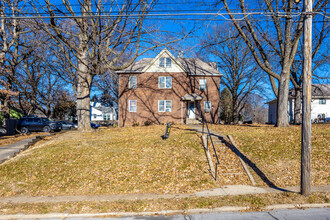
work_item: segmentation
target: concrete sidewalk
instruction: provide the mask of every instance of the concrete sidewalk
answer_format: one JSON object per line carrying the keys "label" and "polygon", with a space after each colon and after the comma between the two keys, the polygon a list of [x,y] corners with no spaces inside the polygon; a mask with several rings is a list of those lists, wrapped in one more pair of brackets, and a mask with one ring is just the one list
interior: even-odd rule
{"label": "concrete sidewalk", "polygon": [[[132,200],[159,199],[165,199],[197,197],[209,197],[235,195],[260,194],[273,193],[294,192],[299,193],[299,187],[287,187],[284,189],[277,189],[265,187],[256,187],[248,185],[228,185],[223,187],[187,194],[154,194],[150,193],[140,194],[135,194],[95,195],[85,195],[69,196],[71,195],[63,196],[22,196],[4,197],[0,198],[0,204],[7,203],[21,204],[24,203],[46,203],[69,202],[87,202],[91,201],[106,202],[125,201]],[[312,192],[330,192],[330,185],[325,185],[323,186],[312,186]]]}
{"label": "concrete sidewalk", "polygon": [[51,135],[49,134],[43,134],[41,135],[37,135],[33,137],[22,140],[13,144],[1,147],[0,148],[0,164],[6,161],[15,156],[22,151],[26,149],[31,145],[44,138],[45,137]]}

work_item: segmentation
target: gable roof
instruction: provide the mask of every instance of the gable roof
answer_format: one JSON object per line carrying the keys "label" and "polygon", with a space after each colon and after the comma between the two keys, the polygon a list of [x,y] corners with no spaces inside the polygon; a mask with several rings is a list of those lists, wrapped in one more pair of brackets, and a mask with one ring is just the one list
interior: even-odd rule
{"label": "gable roof", "polygon": [[[312,88],[311,90],[312,94],[312,98],[330,98],[330,84],[312,84]],[[291,88],[289,91],[289,99],[294,99],[295,97],[295,88]],[[274,99],[270,101],[265,103],[266,104],[268,104],[275,103],[277,99]]]}
{"label": "gable roof", "polygon": [[113,107],[110,107],[100,106],[98,107],[93,107],[93,108],[98,110],[102,112],[104,114],[111,113],[115,113],[115,111]]}
{"label": "gable roof", "polygon": [[[312,94],[312,98],[330,98],[330,84],[312,84],[312,88],[311,90]],[[289,98],[294,98],[295,96],[295,90],[293,87],[289,92]]]}
{"label": "gable roof", "polygon": [[187,72],[191,75],[195,75],[216,76],[220,76],[222,75],[219,71],[215,62],[205,62],[201,60],[198,58],[176,58],[165,48],[154,58],[144,58],[139,61],[133,63],[132,65],[125,69],[120,71],[117,71],[117,73],[142,73],[149,69],[162,55],[166,53],[182,70],[183,72]]}

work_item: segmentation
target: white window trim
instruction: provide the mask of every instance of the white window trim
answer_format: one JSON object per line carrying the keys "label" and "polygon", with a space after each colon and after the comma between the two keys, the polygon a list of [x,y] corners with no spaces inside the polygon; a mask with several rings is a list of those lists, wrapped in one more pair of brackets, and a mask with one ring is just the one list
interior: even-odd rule
{"label": "white window trim", "polygon": [[[129,83],[128,87],[129,85],[129,89],[133,89],[137,88],[137,77],[135,76],[129,76],[129,80],[128,79]],[[130,81],[131,78],[135,78],[135,86],[134,88],[132,84],[131,86],[131,79]]]}
{"label": "white window trim", "polygon": [[[167,57],[166,59],[165,57],[165,67],[171,67],[172,63],[172,62],[171,58]],[[169,61],[169,62],[168,63],[168,61]]]}
{"label": "white window trim", "polygon": [[[158,79],[158,88],[161,89],[172,89],[172,77],[170,76],[159,76]],[[168,77],[169,78],[171,79],[171,87],[166,87],[166,82]],[[160,87],[160,78],[164,78],[165,80],[164,79],[165,87]]]}
{"label": "white window trim", "polygon": [[[130,112],[137,112],[137,101],[135,100],[128,100],[129,104],[128,102],[129,107],[128,105],[129,111]],[[135,111],[131,111],[131,104],[130,106],[131,101],[135,101],[136,103],[136,107]]]}
{"label": "white window trim", "polygon": [[[172,112],[172,100],[158,100],[158,112]],[[170,102],[171,104],[171,106],[170,111],[166,111],[166,102]],[[159,106],[160,108],[160,102],[163,101],[164,101],[164,111],[160,111],[159,108],[160,110]]]}
{"label": "white window trim", "polygon": [[[163,67],[165,67],[165,58],[163,57],[162,56],[159,60],[159,67],[165,68]],[[163,65],[161,65],[162,62],[160,61],[163,61]]]}
{"label": "white window trim", "polygon": [[[172,59],[169,57],[162,57],[160,58],[159,59],[159,64],[158,66],[162,68],[168,68],[172,66]],[[160,64],[162,63],[163,65]]]}
{"label": "white window trim", "polygon": [[[206,90],[207,88],[207,79],[199,79],[199,88],[202,92],[202,90]],[[201,88],[201,84],[202,86],[201,81],[201,80],[205,80],[205,85],[204,83],[205,88]]]}
{"label": "white window trim", "polygon": [[[212,106],[211,101],[204,101],[204,112],[211,112],[211,110]],[[205,108],[207,102],[209,102],[209,104],[210,108]]]}

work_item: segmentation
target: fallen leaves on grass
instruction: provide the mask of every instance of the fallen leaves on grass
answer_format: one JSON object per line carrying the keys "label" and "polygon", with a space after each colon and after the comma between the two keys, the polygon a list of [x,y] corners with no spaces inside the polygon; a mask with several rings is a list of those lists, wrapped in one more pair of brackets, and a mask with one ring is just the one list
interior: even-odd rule
{"label": "fallen leaves on grass", "polygon": [[183,125],[171,130],[170,138],[165,141],[161,139],[165,126],[150,126],[148,127],[120,128],[116,129],[103,129],[99,131],[87,133],[72,132],[64,134],[50,144],[42,147],[31,148],[25,155],[16,160],[10,161],[0,166],[0,196],[29,195],[84,195],[107,194],[134,193],[187,193],[215,187],[217,183],[211,178],[207,170],[207,165],[204,153],[199,139],[195,132],[192,132]]}
{"label": "fallen leaves on grass", "polygon": [[[225,135],[232,135],[238,147],[276,186],[291,186],[300,184],[300,172],[301,126],[292,126],[285,128],[263,125],[246,126],[242,125],[235,126],[219,125],[212,125],[210,128]],[[330,171],[328,167],[330,156],[329,152],[330,128],[330,124],[313,124],[312,129],[312,185],[326,185],[330,183]],[[256,180],[259,185],[266,185],[262,179],[254,172],[252,172]]]}

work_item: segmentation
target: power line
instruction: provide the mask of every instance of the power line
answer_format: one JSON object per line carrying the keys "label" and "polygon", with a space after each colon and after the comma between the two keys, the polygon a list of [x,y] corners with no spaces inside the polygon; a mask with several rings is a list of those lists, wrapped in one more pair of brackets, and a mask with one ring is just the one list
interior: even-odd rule
{"label": "power line", "polygon": [[[275,13],[271,12],[258,12],[236,13],[213,13],[208,13],[165,13],[161,14],[157,13],[158,14],[150,13],[142,16],[148,17],[161,16],[215,16],[236,15],[249,16],[253,15],[257,15],[272,16],[272,15],[279,16],[298,16],[306,13],[302,12],[291,13],[283,12],[279,12]],[[29,19],[60,18],[94,18],[101,17],[99,18],[106,17],[140,17],[143,15],[137,13],[133,14],[125,14],[119,13],[121,14],[104,14],[98,15],[94,14],[90,15],[74,15],[76,16],[69,15],[65,15],[43,16],[4,16],[0,17],[0,19]],[[319,14],[324,15],[326,14],[320,13],[316,13]]]}

